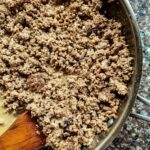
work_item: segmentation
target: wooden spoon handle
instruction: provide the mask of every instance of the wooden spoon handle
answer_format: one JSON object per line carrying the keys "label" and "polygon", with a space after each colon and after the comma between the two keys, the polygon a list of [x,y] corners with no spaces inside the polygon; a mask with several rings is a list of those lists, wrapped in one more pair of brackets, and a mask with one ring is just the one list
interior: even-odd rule
{"label": "wooden spoon handle", "polygon": [[43,135],[42,134],[38,135],[37,133],[38,129],[36,126],[35,122],[31,119],[30,115],[27,114],[29,113],[25,113],[22,115],[20,115],[10,128],[1,136],[0,137],[0,150],[34,150],[39,147],[44,145],[45,141],[44,139],[45,139]]}

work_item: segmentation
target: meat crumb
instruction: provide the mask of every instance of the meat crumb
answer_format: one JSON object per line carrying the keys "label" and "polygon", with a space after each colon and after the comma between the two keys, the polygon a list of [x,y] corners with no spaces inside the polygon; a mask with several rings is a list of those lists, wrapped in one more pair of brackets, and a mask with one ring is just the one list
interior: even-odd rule
{"label": "meat crumb", "polygon": [[23,109],[30,112],[32,117],[36,118],[38,123],[46,137],[46,146],[50,147],[55,150],[80,150],[83,146],[91,148],[95,135],[107,132],[115,120],[119,106],[122,100],[120,98],[125,97],[128,92],[128,88],[127,84],[132,76],[132,58],[129,51],[124,37],[122,33],[121,24],[113,19],[107,19],[100,11],[103,3],[99,0],[6,0],[0,3],[0,68],[0,93],[5,100],[4,105],[8,111],[17,112]]}

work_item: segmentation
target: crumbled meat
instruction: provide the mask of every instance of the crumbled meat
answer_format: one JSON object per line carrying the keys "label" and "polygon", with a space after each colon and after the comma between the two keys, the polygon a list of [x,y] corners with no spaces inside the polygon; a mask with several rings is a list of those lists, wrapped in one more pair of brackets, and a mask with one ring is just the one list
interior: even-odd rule
{"label": "crumbled meat", "polygon": [[46,83],[45,82],[44,75],[42,74],[32,74],[34,75],[30,75],[27,79],[27,83],[28,89],[29,89],[34,92],[37,91],[39,91],[44,87]]}
{"label": "crumbled meat", "polygon": [[5,100],[5,107],[10,111],[18,111],[21,107],[31,112],[32,117],[37,118],[37,122],[42,128],[43,133],[46,135],[46,145],[55,150],[80,150],[82,146],[91,147],[95,135],[109,130],[110,125],[109,120],[113,120],[117,117],[117,112],[120,102],[119,95],[125,96],[128,92],[128,88],[127,84],[131,78],[132,72],[132,60],[124,37],[121,31],[121,24],[114,20],[108,19],[99,13],[103,3],[99,0],[5,0],[0,5],[0,93]]}

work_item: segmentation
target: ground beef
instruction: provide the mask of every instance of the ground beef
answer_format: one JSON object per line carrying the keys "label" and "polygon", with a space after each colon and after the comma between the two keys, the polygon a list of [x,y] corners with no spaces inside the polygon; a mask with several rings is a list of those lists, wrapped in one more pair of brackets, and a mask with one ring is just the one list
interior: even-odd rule
{"label": "ground beef", "polygon": [[0,92],[5,100],[5,107],[10,111],[17,111],[23,108],[31,112],[32,116],[37,118],[37,122],[42,128],[43,133],[46,135],[46,144],[55,150],[80,150],[82,146],[90,147],[95,135],[108,131],[110,126],[109,122],[116,118],[117,111],[122,97],[126,95],[128,91],[127,84],[132,74],[132,60],[124,37],[121,31],[121,24],[114,20],[108,19],[99,13],[103,3],[99,0],[6,0],[0,3]]}

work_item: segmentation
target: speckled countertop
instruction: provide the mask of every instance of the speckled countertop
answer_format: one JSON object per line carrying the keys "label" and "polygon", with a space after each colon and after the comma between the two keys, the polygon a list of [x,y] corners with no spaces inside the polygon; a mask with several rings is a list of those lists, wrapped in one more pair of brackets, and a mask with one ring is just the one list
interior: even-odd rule
{"label": "speckled countertop", "polygon": [[[142,96],[144,96],[150,100],[150,0],[129,0],[132,6],[134,11],[140,28],[142,41],[143,43],[143,53],[144,57],[143,62],[143,74],[140,87],[139,92]],[[149,123],[139,120],[129,117],[126,122],[120,134],[109,147],[107,150],[150,150],[150,123]],[[150,116],[150,108],[137,101],[132,111],[142,114]]]}

